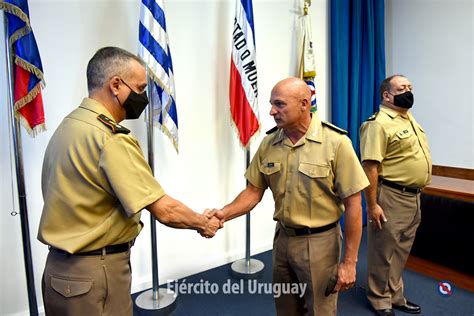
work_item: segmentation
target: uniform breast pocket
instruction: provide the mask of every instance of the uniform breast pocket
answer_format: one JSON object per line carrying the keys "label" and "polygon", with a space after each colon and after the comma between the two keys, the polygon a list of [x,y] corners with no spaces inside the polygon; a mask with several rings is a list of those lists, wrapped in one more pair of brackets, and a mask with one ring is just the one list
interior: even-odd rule
{"label": "uniform breast pocket", "polygon": [[408,129],[397,131],[395,139],[396,145],[400,150],[402,152],[412,151],[417,149],[418,145],[417,138],[413,131]]}
{"label": "uniform breast pocket", "polygon": [[298,169],[299,173],[299,177],[298,190],[304,195],[308,195],[312,197],[321,196],[324,192],[324,188],[330,186],[329,180],[330,170],[331,170],[329,166],[310,163],[305,162],[301,162]]}
{"label": "uniform breast pocket", "polygon": [[281,163],[276,161],[272,161],[264,160],[261,166],[260,167],[260,171],[265,177],[270,187],[273,187],[277,185],[281,175]]}

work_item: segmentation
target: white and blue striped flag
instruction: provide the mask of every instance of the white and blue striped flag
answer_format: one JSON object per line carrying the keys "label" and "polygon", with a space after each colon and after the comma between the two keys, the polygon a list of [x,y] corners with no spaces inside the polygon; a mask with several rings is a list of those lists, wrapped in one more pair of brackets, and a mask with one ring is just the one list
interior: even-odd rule
{"label": "white and blue striped flag", "polygon": [[172,60],[169,47],[169,43],[166,26],[164,0],[142,0],[140,12],[139,35],[139,56],[146,62],[148,69],[148,76],[155,82],[151,88],[152,94],[151,98],[152,102],[154,120],[158,123],[162,130],[171,140],[178,153],[178,122],[173,71]]}

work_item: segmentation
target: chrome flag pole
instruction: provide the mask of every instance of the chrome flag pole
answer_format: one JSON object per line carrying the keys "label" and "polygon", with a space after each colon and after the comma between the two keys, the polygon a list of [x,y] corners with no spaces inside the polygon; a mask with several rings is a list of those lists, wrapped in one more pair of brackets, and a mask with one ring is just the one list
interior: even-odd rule
{"label": "chrome flag pole", "polygon": [[[232,117],[239,134],[240,141],[245,150],[246,169],[248,169],[250,162],[249,144],[252,137],[260,128],[258,109],[258,100],[256,54],[255,38],[252,0],[236,0],[236,11],[232,41],[230,80],[229,97]],[[263,274],[264,265],[261,261],[250,258],[250,213],[246,213],[246,243],[245,258],[234,262],[231,266],[231,275],[236,278],[243,279],[253,279],[260,278]]]}
{"label": "chrome flag pole", "polygon": [[[152,262],[152,289],[146,291],[140,294],[136,299],[135,303],[140,308],[148,310],[159,310],[162,312],[170,313],[176,306],[176,300],[177,294],[170,289],[159,288],[158,257],[157,245],[156,222],[154,215],[150,212],[151,244],[152,252],[151,256]],[[154,175],[154,133],[153,110],[153,96],[152,92],[154,81],[148,78],[148,93],[149,103],[147,111],[147,134],[148,162]]]}
{"label": "chrome flag pole", "polygon": [[28,215],[24,175],[24,169],[21,134],[20,125],[18,121],[15,117],[14,108],[14,100],[13,71],[12,69],[13,61],[8,34],[8,19],[4,13],[5,48],[6,52],[7,82],[8,86],[7,92],[8,98],[9,120],[11,125],[13,142],[17,188],[19,203],[19,211],[21,226],[23,248],[23,252],[26,274],[28,299],[30,315],[34,316],[38,316],[38,309],[35,288],[32,260],[30,238]]}
{"label": "chrome flag pole", "polygon": [[[243,279],[257,279],[263,277],[264,263],[259,260],[250,258],[250,213],[246,213],[246,243],[245,258],[236,261],[232,263],[231,268],[231,274],[234,278]],[[250,164],[250,152],[247,146],[245,150],[246,170]]]}

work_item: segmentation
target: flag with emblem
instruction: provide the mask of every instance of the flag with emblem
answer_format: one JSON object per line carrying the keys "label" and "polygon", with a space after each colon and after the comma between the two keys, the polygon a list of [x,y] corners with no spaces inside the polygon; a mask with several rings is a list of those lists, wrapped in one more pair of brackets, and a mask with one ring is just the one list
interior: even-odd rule
{"label": "flag with emblem", "polygon": [[152,96],[151,96],[154,121],[159,125],[161,129],[171,140],[175,149],[178,153],[178,121],[172,60],[170,52],[168,35],[166,26],[165,9],[163,0],[142,0],[140,12],[139,35],[139,55],[147,65],[148,76],[153,82],[151,89]]}
{"label": "flag with emblem", "polygon": [[300,78],[304,80],[307,84],[311,91],[311,112],[315,112],[317,110],[316,93],[315,79],[316,75],[316,71],[314,54],[314,50],[312,38],[311,22],[308,14],[309,8],[311,4],[311,0],[304,0],[304,12],[301,18],[302,47],[302,52],[300,66]]}
{"label": "flag with emblem", "polygon": [[6,0],[0,2],[0,10],[4,10],[7,24],[7,36],[13,61],[13,89],[15,117],[19,120],[31,136],[34,136],[45,129],[45,120],[41,90],[45,85],[42,65],[39,52],[35,38],[30,24],[28,2],[25,0]]}
{"label": "flag with emblem", "polygon": [[244,148],[248,146],[251,138],[260,128],[257,98],[258,94],[255,37],[252,0],[236,0],[236,12],[233,29],[232,38],[232,48],[230,68],[230,87],[229,91],[231,115],[236,127],[241,144]]}

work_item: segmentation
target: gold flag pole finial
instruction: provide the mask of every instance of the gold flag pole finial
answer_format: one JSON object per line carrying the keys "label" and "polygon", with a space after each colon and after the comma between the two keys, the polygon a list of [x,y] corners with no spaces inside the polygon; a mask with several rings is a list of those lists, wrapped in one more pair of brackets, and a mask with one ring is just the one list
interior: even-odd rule
{"label": "gold flag pole finial", "polygon": [[311,0],[304,0],[304,15],[308,15],[308,11],[310,6],[311,6]]}

